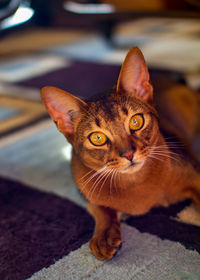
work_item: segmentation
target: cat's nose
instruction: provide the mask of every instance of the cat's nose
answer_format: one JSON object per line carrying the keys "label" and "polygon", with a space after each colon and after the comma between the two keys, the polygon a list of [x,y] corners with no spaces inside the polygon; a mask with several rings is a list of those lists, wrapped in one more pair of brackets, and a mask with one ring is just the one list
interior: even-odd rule
{"label": "cat's nose", "polygon": [[132,161],[135,150],[133,149],[130,150],[125,152],[121,154],[121,157],[124,157],[130,161]]}

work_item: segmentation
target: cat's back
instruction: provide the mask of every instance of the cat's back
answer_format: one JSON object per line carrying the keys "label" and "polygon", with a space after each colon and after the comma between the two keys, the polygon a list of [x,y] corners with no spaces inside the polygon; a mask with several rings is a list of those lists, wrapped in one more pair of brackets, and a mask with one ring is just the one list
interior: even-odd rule
{"label": "cat's back", "polygon": [[170,87],[165,90],[162,90],[157,96],[155,92],[155,100],[156,108],[158,112],[160,127],[161,132],[165,139],[169,147],[172,152],[177,154],[187,161],[190,161],[195,168],[199,168],[199,160],[197,156],[192,147],[195,138],[199,132],[200,123],[199,102],[200,98],[197,92],[193,91],[188,87],[184,85],[180,84],[175,85]]}

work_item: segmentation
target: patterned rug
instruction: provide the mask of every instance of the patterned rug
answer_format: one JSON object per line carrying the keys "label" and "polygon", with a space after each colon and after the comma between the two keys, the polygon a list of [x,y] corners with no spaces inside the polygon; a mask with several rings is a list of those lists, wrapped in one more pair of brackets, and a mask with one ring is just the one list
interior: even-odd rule
{"label": "patterned rug", "polygon": [[[167,208],[154,209],[146,215],[138,217],[127,217],[122,221],[123,244],[116,256],[108,262],[98,261],[88,250],[88,241],[92,235],[94,224],[93,220],[85,209],[85,202],[74,184],[70,169],[71,147],[57,130],[54,124],[48,117],[40,100],[39,90],[42,86],[51,85],[60,87],[82,97],[87,97],[110,88],[116,81],[120,68],[122,52],[113,50],[112,57],[110,47],[95,37],[78,43],[44,50],[30,55],[29,59],[19,59],[13,60],[13,67],[10,61],[0,64],[0,71],[2,75],[0,79],[0,215],[0,280],[22,280],[26,279],[37,280],[62,280],[95,279],[106,280],[121,279],[151,280],[200,279],[200,227],[181,221],[179,215],[181,210],[189,209],[190,201],[186,201]],[[160,64],[157,68],[151,68],[150,75],[156,94],[176,84],[188,83],[187,75],[189,72],[176,69],[171,70]],[[147,40],[141,40],[142,47],[148,49]],[[196,145],[198,152],[200,139],[196,138]],[[75,56],[76,49],[81,50]],[[194,83],[198,89],[198,83]]]}
{"label": "patterned rug", "polygon": [[[104,266],[110,266],[110,273],[105,276],[104,279],[134,279],[142,273],[144,276],[151,272],[155,277],[160,269],[165,269],[159,277],[150,279],[172,279],[176,276],[189,278],[175,278],[178,279],[199,279],[190,277],[200,275],[200,245],[199,240],[200,232],[200,228],[190,225],[183,224],[178,222],[172,218],[188,203],[183,203],[173,206],[168,209],[157,209],[142,217],[136,217],[128,219],[127,223],[134,228],[123,225],[123,233],[124,237],[122,247],[115,258],[107,263],[96,260],[89,252],[86,244],[92,235],[94,224],[93,220],[85,210],[69,200],[54,195],[41,192],[16,182],[6,179],[1,179],[0,184],[0,229],[1,243],[0,260],[0,279],[16,279],[14,280],[26,279],[36,272],[46,267],[50,267],[35,274],[31,279],[97,279],[103,279]],[[58,266],[59,260],[65,256],[65,266],[60,267],[61,271],[54,270],[53,266]],[[120,272],[120,267],[116,268],[117,262],[123,270],[127,268],[125,275]],[[115,278],[116,271],[121,273],[122,278]],[[131,248],[127,248],[127,244],[133,241]],[[157,266],[156,272],[151,270],[153,266]],[[126,262],[131,255],[132,261]],[[131,271],[127,270],[129,265]],[[50,275],[51,270],[55,271]],[[162,260],[160,255],[164,255]],[[169,278],[164,278],[167,274]],[[129,275],[130,278],[125,278]],[[152,265],[149,272],[150,265]]]}
{"label": "patterned rug", "polygon": [[38,103],[39,102],[23,99],[22,98],[18,99],[19,98],[4,95],[0,95],[0,130],[0,137],[16,131],[18,130],[34,124],[35,123],[39,122],[43,119],[47,117],[47,115],[42,104]]}

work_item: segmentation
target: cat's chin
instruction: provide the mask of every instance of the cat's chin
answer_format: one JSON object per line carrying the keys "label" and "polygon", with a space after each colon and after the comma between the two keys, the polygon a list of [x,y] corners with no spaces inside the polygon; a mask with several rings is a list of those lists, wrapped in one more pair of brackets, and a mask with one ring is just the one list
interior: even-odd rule
{"label": "cat's chin", "polygon": [[136,172],[140,170],[144,164],[144,161],[136,161],[138,162],[133,162],[127,167],[120,171],[122,173],[130,174],[134,172]]}

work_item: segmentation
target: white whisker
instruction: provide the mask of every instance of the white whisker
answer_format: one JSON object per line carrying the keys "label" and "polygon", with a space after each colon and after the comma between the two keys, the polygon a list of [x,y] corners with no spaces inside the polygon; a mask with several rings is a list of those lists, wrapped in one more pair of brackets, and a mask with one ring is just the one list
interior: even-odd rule
{"label": "white whisker", "polygon": [[114,181],[114,186],[116,193],[118,193],[117,184],[116,185],[117,180],[117,176],[120,174],[118,170],[116,168],[115,172]]}
{"label": "white whisker", "polygon": [[166,162],[158,157],[152,155],[152,154],[151,152],[148,156],[148,158],[153,158],[160,161],[164,162]]}
{"label": "white whisker", "polygon": [[79,182],[81,181],[92,172],[95,170],[91,170],[88,172],[77,181]]}
{"label": "white whisker", "polygon": [[101,191],[102,190],[104,185],[108,178],[110,174],[111,172],[112,174],[112,169],[110,170],[108,170],[107,174],[100,188],[99,189],[98,194],[98,198],[99,198]]}
{"label": "white whisker", "polygon": [[115,170],[113,169],[112,168],[112,173],[110,181],[110,196],[112,196],[112,187],[113,179],[115,174]]}
{"label": "white whisker", "polygon": [[94,178],[98,175],[102,173],[106,168],[107,167],[104,167],[98,170],[92,175],[83,183],[83,186],[82,190],[84,190],[88,183]]}
{"label": "white whisker", "polygon": [[84,182],[87,184],[92,180],[90,179],[92,179],[96,176],[101,173],[105,170],[105,167],[102,168],[98,170],[89,178]]}
{"label": "white whisker", "polygon": [[150,154],[152,155],[156,155],[166,157],[174,160],[179,161],[178,159],[172,156],[171,156],[167,153],[165,153],[157,151],[154,151]]}
{"label": "white whisker", "polygon": [[164,149],[160,148],[156,149],[152,149],[154,153],[155,152],[161,152],[167,154],[177,155],[178,157],[178,154],[174,152]]}
{"label": "white whisker", "polygon": [[92,185],[88,193],[88,198],[89,196],[91,200],[92,198],[93,194],[98,185],[103,178],[107,175],[108,171],[109,170],[106,170],[102,172],[95,181]]}
{"label": "white whisker", "polygon": [[173,148],[171,149],[175,148],[174,149],[179,147],[176,145],[160,145],[158,146],[151,146],[150,149],[159,149],[160,148],[164,149],[167,148],[165,149]]}

